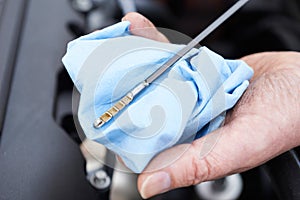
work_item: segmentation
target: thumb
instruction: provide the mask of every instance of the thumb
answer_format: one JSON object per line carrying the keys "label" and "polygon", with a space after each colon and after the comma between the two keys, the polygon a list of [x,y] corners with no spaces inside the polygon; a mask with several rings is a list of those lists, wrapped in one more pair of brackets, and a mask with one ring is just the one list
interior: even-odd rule
{"label": "thumb", "polygon": [[122,19],[122,21],[129,21],[131,24],[129,28],[130,28],[130,32],[134,35],[135,35],[158,41],[163,42],[169,42],[169,41],[162,33],[158,31],[151,21],[147,19],[147,18],[140,14],[135,12],[133,12],[126,14]]}
{"label": "thumb", "polygon": [[138,176],[138,188],[140,193],[143,198],[148,198],[175,188],[184,187],[197,184],[204,181],[212,180],[223,177],[227,175],[244,171],[259,165],[283,151],[278,148],[272,143],[273,139],[266,139],[263,133],[269,132],[264,126],[259,124],[261,120],[256,121],[261,134],[257,134],[257,131],[251,131],[251,124],[246,120],[241,118],[238,122],[228,124],[205,136],[196,140],[191,144],[184,144],[173,147],[160,154],[152,160],[143,173]]}
{"label": "thumb", "polygon": [[230,171],[229,165],[222,167],[222,172],[214,168],[218,166],[213,163],[220,162],[215,160],[211,153],[214,149],[213,147],[217,146],[218,140],[221,140],[222,130],[217,131],[199,139],[190,144],[182,144],[171,148],[163,152],[153,159],[142,174],[139,175],[138,180],[138,188],[141,195],[145,199],[161,193],[163,193],[176,188],[189,186],[208,180],[211,176],[211,172],[215,178],[218,175],[214,173],[223,174]]}

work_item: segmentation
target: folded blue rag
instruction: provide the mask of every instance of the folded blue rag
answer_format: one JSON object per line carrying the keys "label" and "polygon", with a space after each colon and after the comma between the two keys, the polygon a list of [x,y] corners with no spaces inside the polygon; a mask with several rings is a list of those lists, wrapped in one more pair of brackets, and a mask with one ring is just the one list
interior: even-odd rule
{"label": "folded blue rag", "polygon": [[206,134],[218,128],[224,120],[222,113],[233,107],[246,89],[253,74],[252,69],[240,60],[225,60],[220,56],[205,47],[192,50],[180,60],[169,70],[132,101],[129,106],[101,128],[97,129],[93,127],[94,121],[106,111],[123,96],[139,83],[144,80],[184,46],[159,42],[136,36],[131,35],[128,28],[131,23],[124,21],[104,29],[79,38],[69,43],[66,55],[63,58],[63,62],[76,87],[81,94],[78,112],[79,123],[87,137],[102,144],[120,156],[128,168],[137,173],[141,172],[156,154],[177,144],[189,142]]}

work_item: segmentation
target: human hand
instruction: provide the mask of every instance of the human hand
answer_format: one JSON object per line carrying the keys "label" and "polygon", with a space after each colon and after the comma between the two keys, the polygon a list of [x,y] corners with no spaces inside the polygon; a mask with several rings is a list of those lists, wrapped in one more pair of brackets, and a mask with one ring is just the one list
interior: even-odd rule
{"label": "human hand", "polygon": [[[195,141],[191,144],[185,144],[179,145],[165,151],[154,158],[147,167],[146,172],[139,175],[138,182],[138,189],[143,198],[148,198],[157,194],[165,192],[175,188],[183,187],[193,185],[205,181],[216,179],[227,175],[244,171],[253,168],[294,147],[300,145],[300,105],[299,101],[300,97],[300,53],[292,52],[265,52],[251,55],[241,58],[254,69],[255,74],[249,87],[235,107],[227,114],[225,126]],[[127,20],[131,22],[131,30],[133,34],[164,42],[168,41],[163,35],[156,30],[151,22],[142,16],[136,13],[130,13],[122,20]],[[167,163],[171,160],[172,155],[181,155],[178,159],[171,163]],[[153,27],[152,32],[143,32],[143,27]]]}

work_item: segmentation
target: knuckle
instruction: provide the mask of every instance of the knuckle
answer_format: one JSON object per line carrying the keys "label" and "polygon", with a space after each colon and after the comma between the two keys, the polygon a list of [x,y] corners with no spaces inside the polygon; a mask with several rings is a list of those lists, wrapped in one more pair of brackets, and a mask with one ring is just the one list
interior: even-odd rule
{"label": "knuckle", "polygon": [[[209,176],[210,172],[210,165],[206,158],[201,159],[200,156],[200,152],[198,156],[198,153],[196,152],[192,152],[195,154],[193,154],[191,166],[192,166],[191,172],[193,172],[192,175],[193,178],[191,178],[190,183],[190,185],[195,185],[200,183],[201,182],[206,181]],[[196,149],[198,148],[194,148],[192,149]]]}

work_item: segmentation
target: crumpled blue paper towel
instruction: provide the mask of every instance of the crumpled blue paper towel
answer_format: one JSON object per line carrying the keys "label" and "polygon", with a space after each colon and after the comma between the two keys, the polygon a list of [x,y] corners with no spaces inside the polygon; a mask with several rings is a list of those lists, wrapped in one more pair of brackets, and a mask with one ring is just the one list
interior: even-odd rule
{"label": "crumpled blue paper towel", "polygon": [[78,113],[79,122],[85,134],[89,138],[102,144],[120,156],[128,168],[137,173],[141,172],[156,154],[177,144],[189,142],[206,134],[218,128],[224,120],[223,112],[233,107],[246,89],[253,74],[252,69],[240,60],[226,60],[205,47],[192,50],[175,64],[172,68],[152,84],[140,95],[133,100],[129,106],[116,117],[99,129],[93,128],[93,122],[136,85],[145,79],[183,47],[182,45],[163,43],[131,35],[129,31],[130,22],[124,21],[104,29],[79,38],[69,43],[66,54],[62,60],[70,76],[81,95]]}

